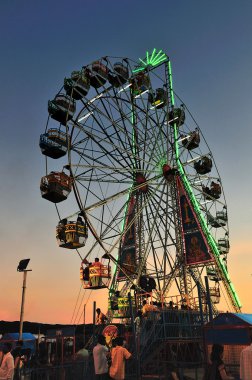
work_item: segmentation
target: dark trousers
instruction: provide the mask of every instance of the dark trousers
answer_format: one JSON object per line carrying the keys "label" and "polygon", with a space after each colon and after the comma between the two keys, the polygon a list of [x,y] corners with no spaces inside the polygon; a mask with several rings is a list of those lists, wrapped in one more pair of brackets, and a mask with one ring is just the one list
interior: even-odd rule
{"label": "dark trousers", "polygon": [[103,373],[105,374],[96,374],[95,377],[96,380],[109,380],[109,376],[108,373]]}

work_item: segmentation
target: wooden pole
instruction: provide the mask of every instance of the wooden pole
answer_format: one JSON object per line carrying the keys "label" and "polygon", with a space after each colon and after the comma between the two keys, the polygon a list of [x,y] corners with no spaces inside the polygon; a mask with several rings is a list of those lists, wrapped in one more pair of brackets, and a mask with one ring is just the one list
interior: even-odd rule
{"label": "wooden pole", "polygon": [[95,331],[96,316],[96,301],[94,301],[93,304],[93,339],[94,341]]}
{"label": "wooden pole", "polygon": [[84,329],[83,327],[84,339],[84,346],[85,344],[85,340],[86,342],[85,335],[85,323],[86,309],[86,304],[84,304],[83,317]]}
{"label": "wooden pole", "polygon": [[27,274],[27,270],[24,270],[23,273],[23,279],[22,296],[21,306],[20,317],[19,335],[19,340],[22,340],[23,328],[24,309],[25,299],[26,284]]}

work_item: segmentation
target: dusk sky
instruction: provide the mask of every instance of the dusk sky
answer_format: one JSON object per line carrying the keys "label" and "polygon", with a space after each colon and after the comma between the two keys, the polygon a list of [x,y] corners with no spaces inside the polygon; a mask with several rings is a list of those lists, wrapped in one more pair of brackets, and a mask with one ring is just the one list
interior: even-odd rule
{"label": "dusk sky", "polygon": [[[242,312],[252,313],[252,299],[250,293],[252,285],[252,200],[251,156],[252,133],[252,73],[252,3],[248,0],[214,0],[210,1],[194,0],[175,1],[165,0],[92,1],[0,0],[1,89],[0,98],[1,130],[0,201],[1,213],[0,228],[1,250],[0,303],[0,320],[19,321],[22,284],[22,274],[16,271],[19,260],[26,258],[31,258],[29,267],[33,270],[28,275],[24,320],[49,323],[75,323],[82,322],[81,312],[72,318],[80,286],[79,275],[80,258],[75,252],[57,247],[55,229],[58,219],[54,205],[41,198],[39,187],[40,179],[45,173],[45,159],[39,148],[39,135],[44,132],[48,115],[47,101],[53,98],[62,86],[64,78],[73,71],[103,56],[118,56],[128,57],[136,61],[145,56],[146,50],[161,49],[170,57],[173,69],[174,89],[187,105],[200,127],[212,152],[223,183],[228,209],[230,234],[229,273],[243,305]],[[96,304],[106,311],[107,291],[92,291],[87,306],[87,322],[91,322],[92,302],[96,299]]]}

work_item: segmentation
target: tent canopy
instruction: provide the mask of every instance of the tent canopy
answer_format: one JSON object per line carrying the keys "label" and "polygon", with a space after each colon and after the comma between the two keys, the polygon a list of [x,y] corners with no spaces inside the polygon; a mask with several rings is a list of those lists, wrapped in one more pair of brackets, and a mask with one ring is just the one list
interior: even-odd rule
{"label": "tent canopy", "polygon": [[[22,348],[25,349],[30,348],[32,353],[35,352],[36,348],[36,338],[33,334],[29,333],[23,333],[22,336],[23,345]],[[4,342],[8,342],[12,343],[12,349],[15,348],[19,339],[19,333],[7,333],[3,335],[0,341],[0,347],[2,347],[4,343]]]}
{"label": "tent canopy", "polygon": [[217,343],[222,344],[236,344],[245,345],[250,344],[249,330],[252,330],[252,314],[234,313],[221,313],[213,319],[213,321],[207,323],[204,328],[205,334],[206,343],[209,344]]}

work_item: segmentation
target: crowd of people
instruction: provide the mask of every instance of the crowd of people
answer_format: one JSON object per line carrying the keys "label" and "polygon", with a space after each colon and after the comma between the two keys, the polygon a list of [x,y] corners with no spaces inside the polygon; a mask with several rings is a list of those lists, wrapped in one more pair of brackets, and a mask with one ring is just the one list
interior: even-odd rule
{"label": "crowd of people", "polygon": [[19,369],[23,366],[25,366],[27,362],[30,358],[31,352],[31,348],[23,348],[23,341],[19,340],[13,348],[12,342],[5,342],[0,350],[0,380],[13,380],[11,379],[18,380],[19,378]]}
{"label": "crowd of people", "polygon": [[[102,355],[103,359],[104,367],[102,367],[104,371],[103,376],[97,376],[97,379],[100,378],[104,380],[108,379],[107,375],[109,374],[111,379],[122,380],[125,373],[125,360],[130,359],[131,355],[127,350],[123,350],[123,342],[122,338],[114,339],[111,353],[105,345],[105,337],[99,336],[97,345],[94,349],[94,354],[95,370],[97,375],[101,375],[100,371],[97,363],[101,360],[100,355]],[[229,375],[223,360],[224,354],[224,346],[219,344],[213,344],[210,356],[210,361],[207,366],[204,376],[204,380],[238,380],[238,378],[231,375]],[[240,360],[240,375],[239,380],[252,380],[252,332],[251,330],[250,335],[251,344],[241,351]],[[150,314],[158,315],[159,307],[151,302],[149,303],[145,300],[143,302],[142,309],[138,310],[134,320],[136,339],[138,341],[143,323],[144,319],[148,318]],[[97,311],[97,317],[96,322],[98,325],[106,323],[106,318],[99,308]],[[178,374],[175,367],[169,369],[169,378],[173,380],[179,380]],[[117,375],[118,365],[116,363],[120,363],[120,368],[122,368],[122,375]],[[171,300],[167,308],[174,309],[174,306]],[[108,366],[109,361],[108,358],[112,360],[110,369]],[[97,350],[100,354],[98,355],[100,359],[97,358]]]}
{"label": "crowd of people", "polygon": [[[92,349],[94,371],[96,379],[105,380],[111,379],[118,380],[125,380],[125,365],[126,361],[132,358],[132,354],[128,349],[126,341],[122,336],[114,336],[109,345],[101,330],[96,335],[96,344]],[[22,341],[20,341],[13,347],[11,342],[5,342],[0,351],[0,380],[14,380],[18,378],[17,376],[22,354]],[[204,380],[238,380],[238,378],[229,374],[224,362],[224,346],[220,344],[213,344],[209,362],[204,375]],[[240,375],[239,380],[252,380],[252,331],[250,331],[249,336],[251,344],[242,350],[240,356]],[[142,325],[144,318],[148,318],[148,313],[157,311],[154,304],[143,302],[142,310],[138,310],[137,314],[134,321],[136,338],[140,337]],[[97,307],[96,326],[105,325],[108,320],[104,313],[102,313],[101,309]],[[179,380],[179,376],[175,367],[169,367],[168,378],[172,380]],[[91,359],[90,354],[87,349],[82,348],[85,352],[80,354],[81,358]]]}

